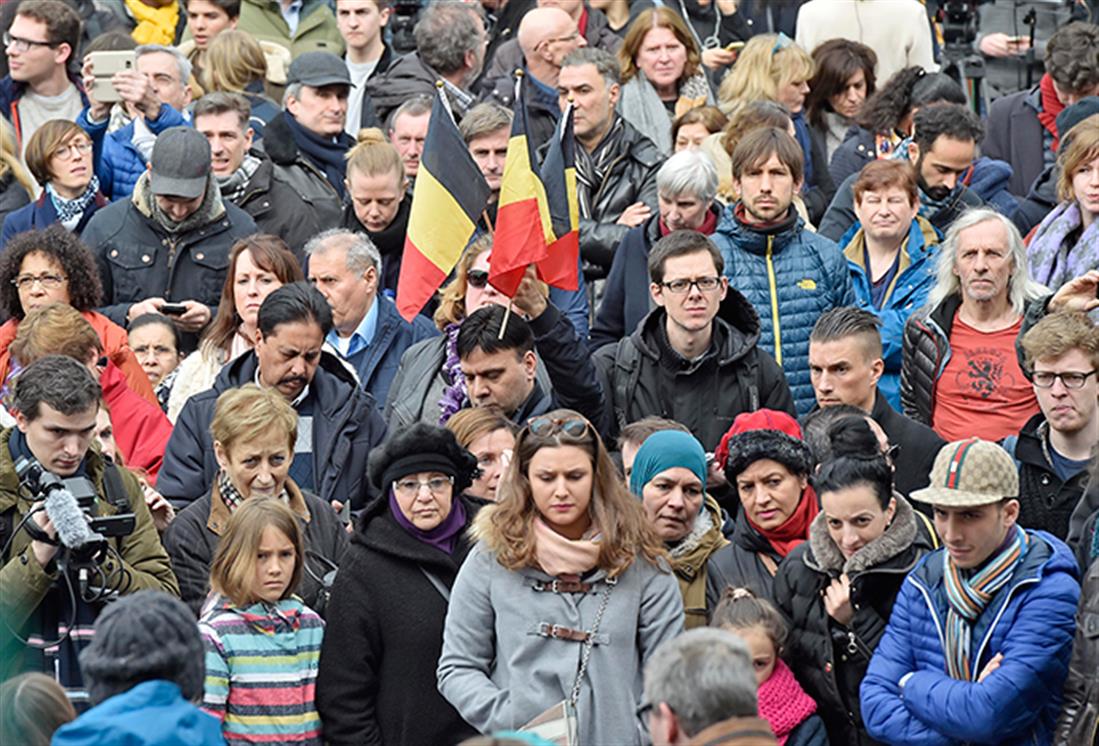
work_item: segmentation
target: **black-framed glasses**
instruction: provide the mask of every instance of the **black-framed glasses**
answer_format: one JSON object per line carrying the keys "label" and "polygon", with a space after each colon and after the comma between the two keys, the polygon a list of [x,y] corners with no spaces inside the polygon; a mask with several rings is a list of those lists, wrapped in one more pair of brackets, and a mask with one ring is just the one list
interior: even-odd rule
{"label": "black-framed glasses", "polygon": [[577,438],[582,437],[588,432],[589,424],[586,420],[579,418],[568,418],[560,419],[547,416],[540,416],[528,420],[527,427],[531,433],[540,437],[549,436],[561,432],[571,437]]}
{"label": "black-framed glasses", "polygon": [[1032,372],[1032,383],[1040,388],[1051,388],[1055,381],[1059,379],[1066,389],[1082,389],[1089,377],[1098,373],[1097,369],[1088,372],[1068,371],[1063,372],[1037,371]]}
{"label": "black-framed glasses", "polygon": [[60,42],[40,41],[11,36],[10,32],[4,32],[2,37],[5,48],[10,48],[20,52],[26,52],[35,47],[48,47],[53,48],[58,46]]}
{"label": "black-framed glasses", "polygon": [[489,274],[486,270],[469,270],[467,273],[467,284],[471,287],[482,289],[488,284]]}
{"label": "black-framed glasses", "polygon": [[34,283],[39,283],[43,288],[50,289],[57,289],[67,280],[66,276],[53,274],[31,275],[21,275],[11,280],[11,284],[19,290],[27,290],[33,287]]}
{"label": "black-framed glasses", "polygon": [[667,282],[661,282],[660,285],[674,294],[683,294],[689,292],[691,287],[696,287],[702,292],[711,292],[717,289],[721,283],[721,278],[718,276],[706,276],[704,277],[689,279],[678,279]]}

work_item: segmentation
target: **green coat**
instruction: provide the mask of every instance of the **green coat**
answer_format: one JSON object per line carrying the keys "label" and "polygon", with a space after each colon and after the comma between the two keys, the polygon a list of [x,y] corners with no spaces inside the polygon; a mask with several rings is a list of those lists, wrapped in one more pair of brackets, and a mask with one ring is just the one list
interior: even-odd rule
{"label": "green coat", "polygon": [[281,14],[279,0],[242,0],[237,29],[252,34],[257,40],[277,43],[289,49],[294,58],[307,51],[328,51],[340,57],[344,52],[344,43],[338,29],[335,16],[325,0],[305,0],[296,33],[291,37],[288,25]]}
{"label": "green coat", "polygon": [[[21,529],[14,537],[8,552],[0,561],[0,618],[5,623],[0,625],[0,681],[19,672],[7,669],[21,660],[22,656],[10,654],[22,644],[12,638],[11,630],[16,630],[24,637],[40,630],[39,608],[59,573],[52,562],[44,569],[33,556],[28,534]],[[119,470],[137,522],[131,535],[111,540],[133,578],[128,593],[144,589],[164,590],[178,597],[179,588],[167,554],[163,547],[137,480],[128,470]],[[13,510],[11,529],[15,528],[32,507],[31,497],[20,486],[8,445],[12,430],[0,430],[0,515]],[[101,495],[106,495],[103,483],[104,462],[97,448],[93,447],[86,456],[86,473]],[[112,515],[119,511],[105,500],[99,500],[99,515]],[[102,564],[108,574],[112,571],[114,559],[109,559]]]}

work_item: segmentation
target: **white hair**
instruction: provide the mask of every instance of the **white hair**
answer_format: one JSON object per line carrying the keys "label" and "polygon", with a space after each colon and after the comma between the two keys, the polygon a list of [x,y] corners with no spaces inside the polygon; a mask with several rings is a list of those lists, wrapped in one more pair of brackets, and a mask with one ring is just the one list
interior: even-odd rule
{"label": "white hair", "polygon": [[656,180],[658,193],[671,198],[687,194],[697,196],[700,200],[709,203],[715,198],[719,181],[717,172],[711,158],[700,150],[685,150],[674,154],[668,158],[658,171]]}
{"label": "white hair", "polygon": [[361,275],[371,268],[381,271],[381,258],[378,249],[366,234],[354,232],[341,228],[332,228],[317,234],[305,244],[303,251],[306,256],[321,254],[333,249],[339,248],[347,250],[346,265],[348,270],[357,275]]}

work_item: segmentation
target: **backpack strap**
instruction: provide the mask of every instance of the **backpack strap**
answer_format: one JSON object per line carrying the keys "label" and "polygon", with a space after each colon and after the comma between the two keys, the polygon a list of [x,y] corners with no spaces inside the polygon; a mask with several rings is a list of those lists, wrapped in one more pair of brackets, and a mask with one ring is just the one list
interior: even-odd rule
{"label": "backpack strap", "polygon": [[628,406],[634,395],[640,376],[640,352],[631,338],[626,336],[616,347],[613,376],[613,397],[614,413],[619,431],[629,423],[628,414]]}
{"label": "backpack strap", "polygon": [[758,349],[751,354],[751,363],[746,360],[737,366],[737,376],[742,391],[746,391],[748,396],[748,412],[758,411],[761,406],[758,378]]}
{"label": "backpack strap", "polygon": [[104,458],[104,465],[103,482],[107,501],[121,513],[133,512],[130,499],[121,477],[121,473],[118,466],[111,460]]}

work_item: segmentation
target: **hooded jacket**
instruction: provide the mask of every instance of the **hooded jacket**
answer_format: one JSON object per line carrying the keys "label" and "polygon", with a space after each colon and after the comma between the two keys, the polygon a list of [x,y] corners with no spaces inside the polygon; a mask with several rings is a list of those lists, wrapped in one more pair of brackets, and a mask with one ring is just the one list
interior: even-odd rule
{"label": "hooded jacket", "polygon": [[304,0],[300,13],[299,23],[293,35],[281,13],[278,0],[241,0],[237,28],[250,34],[258,41],[266,41],[276,43],[288,49],[293,58],[310,51],[326,51],[339,56],[343,55],[345,46],[332,9],[327,0]]}
{"label": "hooded jacket", "polygon": [[730,286],[740,291],[760,314],[760,343],[765,350],[773,353],[777,362],[785,371],[799,414],[807,413],[816,401],[809,377],[808,353],[810,333],[820,315],[830,309],[855,304],[855,298],[850,275],[843,253],[832,241],[805,229],[805,224],[794,212],[778,226],[765,232],[754,229],[735,216],[739,205],[727,207],[712,239],[721,252]]}
{"label": "hooded jacket", "polygon": [[[438,692],[435,673],[441,649],[448,602],[429,577],[434,576],[447,590],[452,588],[459,569],[471,549],[467,532],[463,528],[450,555],[415,538],[395,521],[385,495],[367,506],[343,562],[333,591],[317,686],[317,706],[325,724],[325,741],[333,746],[369,744],[375,746],[455,743],[476,733]],[[465,509],[467,529],[482,503],[466,496],[456,496],[455,503]]]}
{"label": "hooded jacket", "polygon": [[[570,695],[577,674],[582,645],[571,639],[550,636],[553,624],[576,630],[590,630],[609,584],[606,571],[599,568],[585,576],[583,591],[553,591],[554,578],[535,568],[507,570],[482,542],[475,546],[460,569],[454,585],[444,627],[442,652],[437,667],[438,689],[468,723],[483,733],[520,727]],[[659,567],[638,556],[614,583],[593,646],[577,702],[578,744],[639,745],[646,742],[635,710],[642,696],[642,669],[660,644],[681,634],[683,627],[683,608],[677,584],[665,565]]]}
{"label": "hooded jacket", "polygon": [[881,321],[880,333],[883,350],[884,371],[878,383],[879,392],[885,396],[892,407],[900,408],[900,374],[902,363],[903,334],[906,321],[913,312],[925,305],[928,294],[935,281],[935,249],[940,240],[937,230],[924,218],[918,217],[913,220],[907,237],[902,244],[896,274],[880,309],[874,306],[872,298],[872,284],[865,262],[865,232],[860,223],[856,222],[841,241],[847,261],[858,306],[877,315]]}
{"label": "hooded jacket", "polygon": [[201,222],[193,229],[173,235],[164,230],[147,208],[145,194],[150,179],[147,172],[138,180],[132,198],[109,205],[95,214],[81,237],[95,257],[103,285],[105,306],[99,310],[114,322],[125,327],[130,306],[146,298],[160,296],[167,301],[194,300],[204,303],[216,312],[229,264],[229,252],[236,241],[257,231],[253,219],[234,205],[223,203],[211,178],[205,199],[200,206]]}
{"label": "hooded jacket", "polygon": [[1083,583],[1075,640],[1064,692],[1064,705],[1053,742],[1055,746],[1070,746],[1099,742],[1099,560],[1091,564]]}
{"label": "hooded jacket", "polygon": [[[92,141],[95,172],[100,182],[100,191],[113,201],[119,201],[131,195],[139,178],[147,171],[148,162],[132,142],[135,125],[133,121],[113,132],[108,132],[110,117],[98,122],[92,122],[89,117],[89,108],[85,107],[75,122],[88,134]],[[155,120],[145,120],[146,126],[154,136],[169,128],[187,124],[182,115],[168,104],[162,104]]]}
{"label": "hooded jacket", "polygon": [[[384,439],[385,428],[372,397],[359,387],[352,374],[330,353],[322,352],[320,362],[309,385],[309,395],[314,404],[312,437],[313,476],[317,485],[316,493],[326,502],[351,500],[355,507],[363,506],[370,492],[365,475],[368,452]],[[210,427],[218,396],[223,392],[255,381],[259,363],[254,351],[250,351],[225,366],[218,375],[212,388],[189,399],[180,414],[168,444],[158,481],[159,492],[179,505],[185,505],[207,493],[213,485],[219,468],[215,458]]]}
{"label": "hooded jacket", "polygon": [[[163,535],[163,544],[170,558],[180,586],[181,598],[198,618],[209,593],[210,568],[221,536],[226,529],[230,514],[216,483],[208,494],[191,503],[176,516]],[[324,616],[322,595],[325,589],[321,579],[339,565],[347,545],[347,534],[332,506],[288,480],[286,484],[290,507],[300,520],[306,554],[300,587],[296,591],[308,606]]]}
{"label": "hooded jacket", "polygon": [[916,490],[927,486],[934,461],[940,449],[947,442],[928,426],[903,415],[889,404],[879,391],[875,396],[875,401],[870,415],[881,427],[891,444],[900,447],[894,458],[895,489],[906,497]]}
{"label": "hooded jacket", "polygon": [[[847,561],[828,533],[826,515],[819,513],[810,526],[809,541],[795,548],[781,565],[774,581],[775,603],[791,623],[786,654],[799,681],[818,703],[831,743],[855,746],[873,743],[863,730],[859,704],[859,686],[874,650],[880,642],[903,580],[922,556],[933,549],[927,519],[919,517],[903,497],[895,494],[896,510],[892,521],[881,536],[860,549]],[[853,618],[849,625],[842,625],[827,614],[823,600],[824,590],[844,572],[850,577]]]}
{"label": "hooded jacket", "polygon": [[[32,133],[24,133],[21,126],[21,117],[19,111],[20,101],[27,89],[27,83],[14,80],[9,74],[0,79],[0,116],[6,117],[9,123],[13,127],[16,145],[21,153]],[[81,77],[70,70],[66,72],[68,80],[77,90],[83,104],[87,106],[89,102]]]}
{"label": "hooded jacket", "polygon": [[[868,734],[881,742],[914,745],[963,742],[994,743],[1006,746],[1049,742],[1057,718],[1072,645],[1079,592],[1077,564],[1065,544],[1043,531],[1027,531],[1030,542],[1007,584],[997,592],[972,627],[972,671],[981,672],[993,656],[1003,653],[1001,666],[980,683],[951,679],[946,672],[944,633],[948,610],[943,581],[945,548],[926,555],[902,585],[886,630],[875,652],[860,689],[862,716]],[[898,682],[907,675],[903,690]]]}
{"label": "hooded jacket", "polygon": [[[441,75],[425,63],[418,52],[412,52],[395,58],[384,72],[380,74],[376,71],[365,84],[366,88],[364,99],[368,98],[372,101],[378,122],[387,123],[391,113],[407,100],[418,95],[435,96],[436,82],[441,79]],[[462,102],[448,90],[447,95],[456,119],[459,121],[472,103],[472,94],[469,103]]]}
{"label": "hooded jacket", "polygon": [[751,304],[731,286],[713,321],[713,334],[710,349],[696,360],[686,360],[672,350],[667,340],[665,328],[667,313],[662,307],[654,309],[631,335],[615,344],[602,347],[594,354],[608,404],[613,413],[613,434],[628,424],[651,414],[670,418],[685,425],[709,451],[715,448],[738,414],[762,408],[781,410],[794,414],[793,401],[782,370],[768,353],[757,346],[760,335],[759,318]]}

